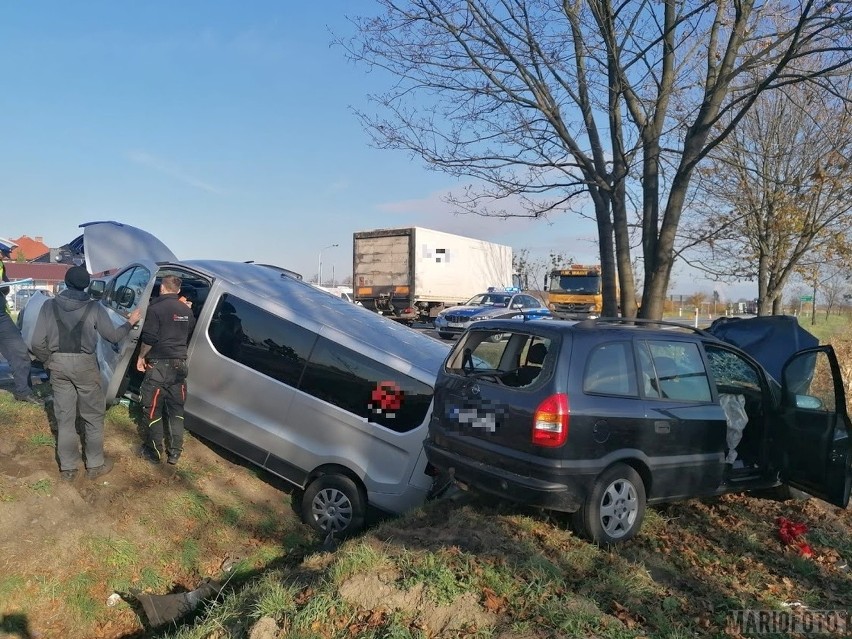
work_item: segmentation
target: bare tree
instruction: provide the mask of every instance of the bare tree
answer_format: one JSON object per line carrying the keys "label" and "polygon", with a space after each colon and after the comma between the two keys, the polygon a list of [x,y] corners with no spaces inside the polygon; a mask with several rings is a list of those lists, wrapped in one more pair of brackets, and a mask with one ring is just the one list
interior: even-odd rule
{"label": "bare tree", "polygon": [[705,215],[686,227],[686,235],[700,247],[692,264],[718,278],[756,279],[758,283],[759,315],[780,311],[783,289],[800,264],[821,263],[830,258],[848,258],[851,251],[848,230],[852,224],[852,114],[845,96],[849,94],[848,88],[841,97],[814,90],[813,86],[797,85],[763,95],[731,134],[713,150],[707,164],[699,169],[699,185],[708,209]]}
{"label": "bare tree", "polygon": [[532,290],[536,292],[537,296],[544,301],[543,291],[545,278],[553,269],[572,264],[574,259],[559,251],[550,251],[547,261],[541,257],[533,257],[530,250],[526,248],[513,251],[513,271],[522,275],[530,285]]}
{"label": "bare tree", "polygon": [[842,307],[843,303],[846,298],[852,291],[852,270],[847,262],[844,263],[836,262],[831,264],[826,264],[821,282],[821,289],[824,295],[825,313],[825,319],[828,320],[832,310],[836,307]]}
{"label": "bare tree", "polygon": [[[423,158],[429,167],[477,180],[463,196],[450,198],[461,210],[483,215],[545,217],[560,210],[583,214],[590,203],[596,221],[604,287],[604,315],[616,311],[616,276],[620,279],[621,313],[632,317],[637,309],[630,241],[632,224],[640,227],[644,280],[642,317],[660,318],[674,260],[676,235],[696,165],[732,130],[762,92],[800,82],[832,83],[834,75],[849,67],[851,3],[831,0],[639,0],[617,3],[607,0],[378,0],[382,15],[354,19],[359,34],[342,44],[353,59],[390,72],[396,81],[388,92],[372,96],[379,114],[358,114],[379,147],[406,150]],[[641,204],[635,212],[628,209],[632,189],[639,191]],[[502,203],[508,198],[520,199],[522,211],[508,210]]]}

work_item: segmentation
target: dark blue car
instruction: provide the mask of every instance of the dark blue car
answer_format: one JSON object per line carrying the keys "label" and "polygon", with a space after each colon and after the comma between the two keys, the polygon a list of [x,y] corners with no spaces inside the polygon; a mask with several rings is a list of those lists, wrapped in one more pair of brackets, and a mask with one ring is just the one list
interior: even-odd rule
{"label": "dark blue car", "polygon": [[474,296],[463,305],[451,307],[441,312],[435,319],[435,328],[442,339],[450,339],[455,335],[459,335],[474,322],[489,319],[532,319],[553,318],[552,314],[538,299],[515,288],[498,289],[492,288],[486,292]]}

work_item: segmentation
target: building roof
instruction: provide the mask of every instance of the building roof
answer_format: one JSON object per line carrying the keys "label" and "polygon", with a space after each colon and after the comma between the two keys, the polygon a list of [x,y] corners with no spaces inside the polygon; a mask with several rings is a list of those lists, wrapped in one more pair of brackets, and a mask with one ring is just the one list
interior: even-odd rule
{"label": "building roof", "polygon": [[7,261],[5,264],[6,271],[10,280],[29,278],[46,281],[59,282],[64,281],[65,272],[72,266],[68,264],[30,263]]}
{"label": "building roof", "polygon": [[39,257],[50,251],[50,248],[42,241],[43,239],[40,235],[33,238],[25,235],[18,238],[11,238],[18,246],[11,251],[11,259],[15,261],[22,259],[29,261]]}

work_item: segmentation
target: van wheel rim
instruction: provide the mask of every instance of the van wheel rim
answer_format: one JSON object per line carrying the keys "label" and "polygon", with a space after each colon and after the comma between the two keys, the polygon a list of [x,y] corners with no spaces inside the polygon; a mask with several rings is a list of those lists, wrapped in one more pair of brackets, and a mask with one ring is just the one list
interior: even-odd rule
{"label": "van wheel rim", "polygon": [[327,488],[318,492],[312,503],[312,512],[315,520],[322,529],[328,531],[341,531],[345,529],[351,524],[353,516],[353,509],[352,504],[346,494],[336,488]]}
{"label": "van wheel rim", "polygon": [[635,524],[639,508],[637,493],[635,486],[628,480],[622,478],[614,481],[606,488],[601,499],[600,508],[600,520],[603,529],[610,538],[617,539],[622,537],[629,533]]}

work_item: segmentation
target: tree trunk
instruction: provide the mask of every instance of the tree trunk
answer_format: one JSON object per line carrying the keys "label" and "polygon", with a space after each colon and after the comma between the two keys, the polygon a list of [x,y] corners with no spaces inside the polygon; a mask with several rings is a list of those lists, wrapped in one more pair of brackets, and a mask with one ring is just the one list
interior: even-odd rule
{"label": "tree trunk", "polygon": [[635,319],[637,312],[634,272],[630,256],[630,244],[624,187],[624,183],[622,180],[615,188],[612,200],[612,212],[613,216],[617,271],[620,293],[619,297],[621,316]]}
{"label": "tree trunk", "polygon": [[615,258],[613,247],[613,226],[610,207],[611,203],[609,196],[598,189],[590,189],[595,207],[601,269],[603,305],[601,313],[604,317],[617,317],[616,281],[617,277]]}

